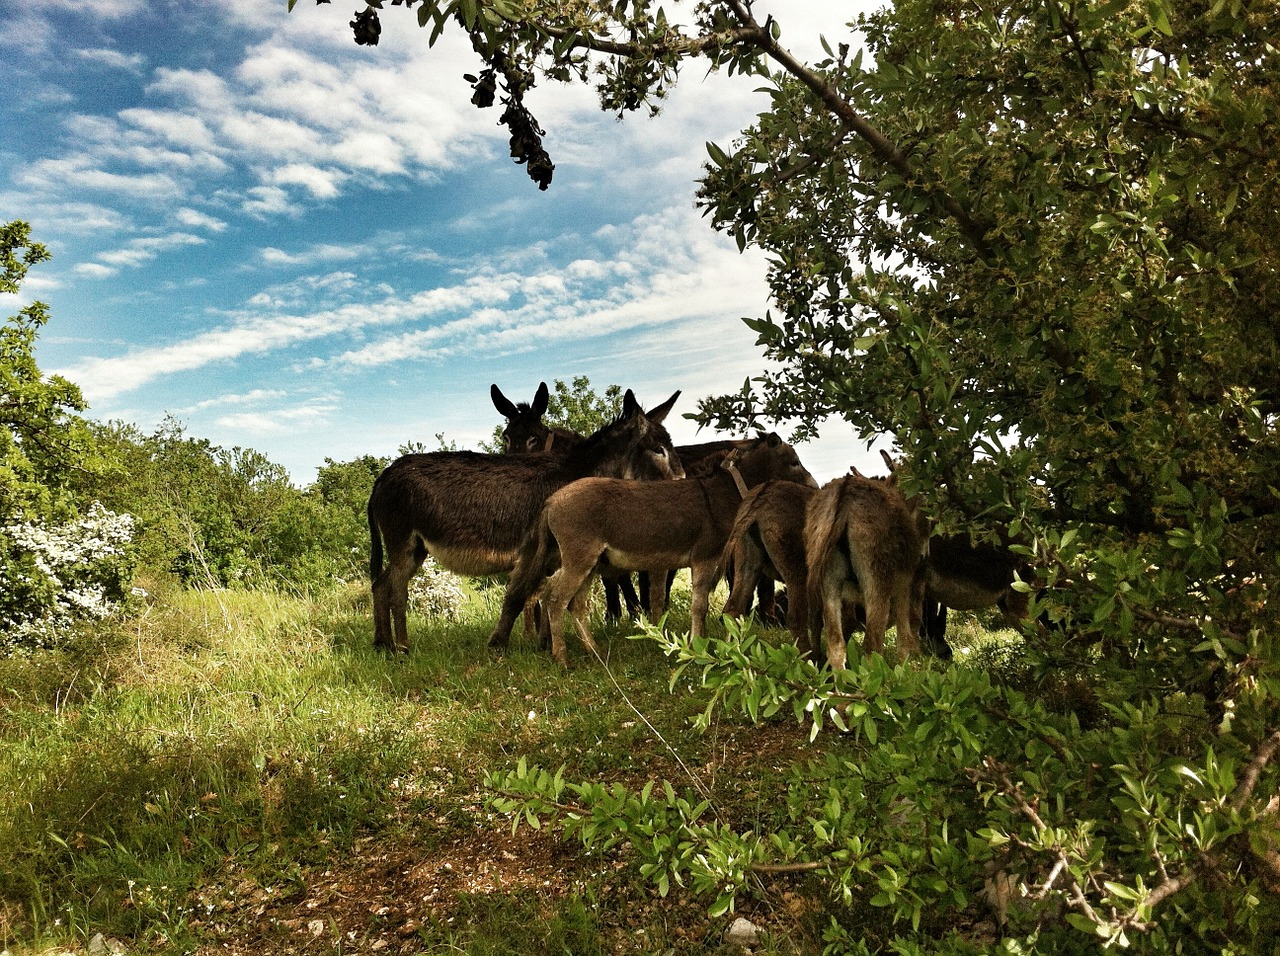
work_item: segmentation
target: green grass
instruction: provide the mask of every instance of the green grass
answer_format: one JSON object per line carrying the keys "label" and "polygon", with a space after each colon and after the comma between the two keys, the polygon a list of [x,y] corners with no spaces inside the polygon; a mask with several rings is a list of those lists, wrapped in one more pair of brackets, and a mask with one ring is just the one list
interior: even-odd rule
{"label": "green grass", "polygon": [[[126,941],[132,954],[191,952],[222,947],[299,952],[362,951],[381,938],[388,953],[719,953],[727,919],[709,920],[703,902],[674,893],[660,901],[619,854],[601,860],[544,833],[511,835],[510,823],[485,809],[484,774],[527,762],[565,770],[566,777],[641,784],[657,777],[685,786],[690,767],[715,789],[723,812],[753,821],[782,810],[761,800],[774,764],[754,760],[758,730],[724,723],[699,736],[688,723],[704,704],[691,686],[668,691],[670,668],[653,642],[631,639],[632,625],[596,626],[605,668],[570,641],[575,666],[565,673],[516,632],[509,655],[492,656],[484,646],[495,612],[493,592],[479,596],[464,622],[446,623],[410,617],[411,653],[391,658],[373,651],[367,594],[356,588],[318,601],[253,592],[173,593],[115,632],[100,634],[69,652],[0,662],[0,947],[18,955],[54,946],[83,948],[95,934]],[[756,952],[820,951],[821,915],[798,903],[794,912],[762,911],[761,919],[787,928],[769,938]],[[672,624],[687,626],[687,594],[676,593]],[[805,746],[803,728],[784,727],[780,746]],[[802,900],[805,888],[797,882],[779,890]]]}

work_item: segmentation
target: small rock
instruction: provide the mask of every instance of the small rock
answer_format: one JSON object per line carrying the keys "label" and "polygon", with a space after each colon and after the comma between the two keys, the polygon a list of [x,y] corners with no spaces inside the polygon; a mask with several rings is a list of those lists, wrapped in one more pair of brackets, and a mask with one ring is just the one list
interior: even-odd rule
{"label": "small rock", "polygon": [[308,924],[308,928],[312,936],[317,937],[324,933],[326,926],[324,920],[318,919],[313,919]]}
{"label": "small rock", "polygon": [[726,942],[744,947],[754,946],[758,940],[760,929],[747,918],[737,917],[730,926],[725,935]]}
{"label": "small rock", "polygon": [[104,937],[103,933],[97,933],[89,940],[87,948],[89,956],[120,956],[128,950],[125,943],[117,939]]}

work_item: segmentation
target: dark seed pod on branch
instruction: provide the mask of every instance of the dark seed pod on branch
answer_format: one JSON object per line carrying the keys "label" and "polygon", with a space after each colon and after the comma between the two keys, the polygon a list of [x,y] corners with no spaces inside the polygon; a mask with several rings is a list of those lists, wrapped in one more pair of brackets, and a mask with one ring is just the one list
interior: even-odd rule
{"label": "dark seed pod on branch", "polygon": [[367,8],[363,11],[357,12],[353,21],[349,24],[353,30],[355,43],[359,45],[377,45],[380,37],[381,25],[377,12],[372,8]]}
{"label": "dark seed pod on branch", "polygon": [[542,144],[541,136],[545,133],[536,123],[530,113],[521,104],[513,100],[508,102],[499,122],[510,130],[510,154],[517,164],[525,164],[527,173],[532,180],[538,184],[540,190],[546,190],[551,182],[554,166]]}
{"label": "dark seed pod on branch", "polygon": [[469,74],[464,77],[473,85],[472,103],[479,108],[487,108],[493,105],[496,92],[496,72],[492,67],[483,71],[478,79]]}

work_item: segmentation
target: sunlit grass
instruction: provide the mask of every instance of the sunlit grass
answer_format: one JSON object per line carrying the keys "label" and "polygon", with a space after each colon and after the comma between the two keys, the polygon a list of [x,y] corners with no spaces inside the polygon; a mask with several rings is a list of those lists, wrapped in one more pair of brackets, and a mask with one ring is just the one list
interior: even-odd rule
{"label": "sunlit grass", "polygon": [[[258,592],[177,592],[141,611],[130,624],[67,653],[0,663],[0,943],[14,951],[20,940],[83,940],[98,932],[181,949],[196,936],[197,900],[230,869],[244,868],[261,884],[277,882],[299,865],[321,861],[362,835],[398,833],[421,814],[447,818],[461,807],[478,808],[483,770],[522,754],[587,773],[613,764],[607,750],[639,743],[619,725],[637,725],[600,666],[578,654],[579,665],[566,674],[517,634],[510,655],[497,658],[486,650],[490,600],[476,598],[478,611],[457,624],[411,617],[412,649],[408,656],[386,657],[370,647],[369,611],[364,593],[354,590],[315,600]],[[632,690],[652,711],[666,694],[664,662],[654,646],[629,640],[620,628],[603,630],[601,644],[613,668],[645,684]],[[667,708],[657,719],[679,728],[682,708]]]}
{"label": "sunlit grass", "polygon": [[[485,647],[501,591],[471,591],[470,608],[457,623],[410,615],[410,654],[389,657],[372,649],[368,589],[355,587],[316,599],[262,592],[167,592],[124,625],[64,652],[0,663],[0,946],[16,955],[54,944],[81,947],[96,933],[128,940],[132,953],[192,951],[213,931],[227,932],[244,894],[287,895],[367,841],[417,847],[423,855],[472,834],[509,828],[484,810],[484,774],[526,761],[564,769],[567,778],[639,783],[664,776],[682,786],[698,772],[747,818],[776,811],[760,803],[769,766],[744,770],[733,726],[692,735],[689,720],[705,706],[691,684],[669,689],[670,666],[654,641],[636,639],[636,624],[593,621],[604,662],[593,661],[570,635],[571,670],[563,671],[517,626],[508,655],[494,656]],[[515,939],[529,951],[592,951],[620,938],[579,907],[580,895],[559,893],[538,903],[550,932],[534,933],[511,901],[470,899],[472,921],[422,928],[422,952],[496,952]],[[673,593],[670,626],[688,627],[688,584],[682,579]],[[958,643],[976,647],[991,637],[980,627]],[[601,892],[604,885],[587,880],[583,892]],[[633,875],[635,895],[649,893]],[[712,633],[724,627],[713,614]]]}

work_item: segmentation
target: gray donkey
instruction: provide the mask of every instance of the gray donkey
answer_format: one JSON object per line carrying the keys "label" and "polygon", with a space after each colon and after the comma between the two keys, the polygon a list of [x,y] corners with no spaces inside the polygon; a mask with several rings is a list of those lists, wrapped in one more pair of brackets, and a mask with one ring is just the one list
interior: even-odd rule
{"label": "gray donkey", "polygon": [[[376,480],[367,507],[371,546],[370,560],[376,648],[408,651],[406,612],[408,582],[429,553],[444,567],[461,574],[485,576],[509,572],[528,529],[534,525],[548,497],[569,483],[590,475],[633,479],[682,477],[683,471],[663,422],[680,393],[646,414],[628,389],[621,414],[565,454],[491,455],[464,451],[406,455],[391,463]],[[506,647],[505,639],[493,646]]]}
{"label": "gray donkey", "polygon": [[[501,617],[491,640],[501,640],[529,595],[542,587],[547,575],[553,573],[543,592],[554,659],[562,665],[568,664],[562,629],[563,614],[573,602],[575,624],[583,645],[598,653],[585,619],[586,593],[593,572],[606,568],[650,571],[650,617],[660,618],[665,600],[665,570],[690,567],[692,574],[691,630],[696,637],[704,633],[710,593],[721,576],[721,555],[742,495],[734,476],[720,468],[710,476],[675,482],[627,483],[600,477],[579,480],[552,495],[525,545],[508,584]],[[785,479],[817,487],[791,446],[772,433],[722,452],[735,466],[747,488],[769,480]]]}

